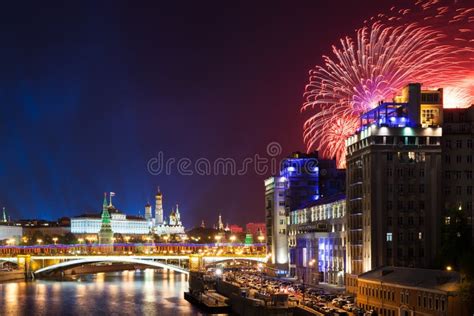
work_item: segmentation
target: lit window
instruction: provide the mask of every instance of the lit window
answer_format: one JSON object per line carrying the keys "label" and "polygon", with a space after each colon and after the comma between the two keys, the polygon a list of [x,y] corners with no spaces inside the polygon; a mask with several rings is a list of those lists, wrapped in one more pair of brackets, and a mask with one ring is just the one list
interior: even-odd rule
{"label": "lit window", "polygon": [[422,240],[423,236],[422,232],[419,232],[418,236],[419,240]]}
{"label": "lit window", "polygon": [[390,232],[389,231],[386,235],[386,240],[388,241],[392,241],[392,233]]}

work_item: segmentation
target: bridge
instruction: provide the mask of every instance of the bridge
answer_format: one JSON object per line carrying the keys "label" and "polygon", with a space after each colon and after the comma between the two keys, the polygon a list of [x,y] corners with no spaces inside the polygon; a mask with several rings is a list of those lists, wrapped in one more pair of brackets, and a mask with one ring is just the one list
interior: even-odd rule
{"label": "bridge", "polygon": [[79,267],[107,263],[118,263],[138,265],[166,269],[180,273],[189,274],[189,270],[200,270],[215,264],[238,261],[266,262],[267,258],[264,245],[260,244],[251,245],[231,244],[181,244],[172,243],[168,244],[115,244],[112,249],[97,245],[54,245],[32,246],[16,246],[0,247],[0,265],[6,262],[14,263],[29,275],[32,273],[38,277]]}

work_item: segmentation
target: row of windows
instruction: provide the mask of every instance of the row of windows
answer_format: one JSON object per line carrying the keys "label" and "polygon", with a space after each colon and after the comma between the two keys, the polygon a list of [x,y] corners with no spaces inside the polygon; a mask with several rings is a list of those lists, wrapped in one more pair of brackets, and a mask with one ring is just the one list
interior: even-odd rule
{"label": "row of windows", "polygon": [[[415,169],[413,168],[409,168],[405,169],[401,168],[397,168],[396,170],[396,174],[398,177],[402,177],[405,175],[410,177],[414,177],[415,175]],[[419,169],[418,172],[419,177],[424,177],[425,175],[425,170],[423,169]],[[391,168],[387,168],[387,176],[393,176],[393,169]]]}
{"label": "row of windows", "polygon": [[[452,148],[453,143],[455,143],[455,147],[459,149],[463,148],[463,141],[461,140],[456,140],[456,142],[452,142],[451,140],[446,140],[445,145],[446,148]],[[467,139],[466,142],[466,147],[472,149],[473,147],[473,140],[471,139]]]}
{"label": "row of windows", "polygon": [[[469,154],[465,156],[466,160],[467,163],[471,164],[473,162],[473,158],[471,154]],[[456,163],[460,164],[461,162],[462,164],[462,155],[456,155],[455,158]],[[445,163],[447,164],[451,164],[451,155],[445,155]]]}
{"label": "row of windows", "polygon": [[[463,191],[462,186],[456,186],[455,189],[454,193],[457,195],[462,195],[463,193]],[[445,186],[444,191],[445,195],[451,195],[453,192],[451,187],[449,186]],[[465,192],[466,194],[471,195],[472,195],[473,191],[473,187],[471,186],[467,186]],[[471,202],[471,207],[469,207],[470,210],[472,207],[472,203]]]}
{"label": "row of windows", "polygon": [[[414,257],[415,253],[415,249],[411,247],[407,249],[403,250],[405,249],[400,247],[398,248],[397,249],[397,257],[400,258],[404,256],[405,255],[413,259],[412,257]],[[393,255],[393,250],[391,247],[387,247],[387,257],[391,258]],[[420,247],[418,250],[418,257],[424,257],[424,248]]]}
{"label": "row of windows", "polygon": [[[402,184],[398,184],[397,187],[397,193],[425,193],[425,185],[423,184],[419,184],[418,186],[418,190],[416,190],[414,185],[412,184],[406,185]],[[393,184],[388,184],[387,187],[388,193],[392,193],[394,192],[393,188]]]}
{"label": "row of windows", "polygon": [[[411,200],[405,202],[400,200],[398,200],[397,203],[397,209],[399,210],[403,210],[405,207],[405,205],[407,209],[412,210],[415,208],[415,201]],[[424,210],[425,206],[425,202],[423,201],[418,201],[418,210]],[[392,200],[388,200],[387,203],[387,208],[388,210],[392,210],[393,208],[393,204],[394,204]],[[404,191],[399,191],[402,192]]]}
{"label": "row of windows", "polygon": [[437,295],[434,299],[434,305],[433,303],[433,299],[432,295],[428,294],[429,295],[423,294],[423,296],[419,294],[417,298],[417,306],[421,308],[439,311],[445,311],[446,309],[446,303],[444,297],[439,298]]}
{"label": "row of windows", "polygon": [[[446,179],[451,179],[451,177],[454,179],[462,179],[462,177],[463,171],[445,171],[445,175],[444,175]],[[473,179],[473,171],[471,170],[465,170],[464,172],[466,179]]]}
{"label": "row of windows", "polygon": [[365,286],[360,286],[359,289],[359,293],[361,293],[366,296],[369,296],[390,301],[395,301],[395,295],[394,291],[383,289],[376,288]]}
{"label": "row of windows", "polygon": [[[393,239],[393,233],[391,232],[387,232],[386,235],[386,241],[387,241],[391,242]],[[414,241],[415,239],[415,232],[409,232],[408,235],[408,241]],[[404,236],[403,232],[399,232],[398,235],[398,241],[402,241],[404,240]],[[423,234],[422,232],[418,232],[417,237],[418,240],[422,240],[423,238]]]}
{"label": "row of windows", "polygon": [[[415,225],[415,217],[411,216],[408,216],[406,219],[404,216],[400,216],[397,218],[397,222],[398,226],[406,224],[411,225]],[[422,216],[418,216],[418,222],[417,220],[418,225],[423,225],[424,223],[424,217]],[[392,226],[393,224],[392,216],[388,216],[387,219],[387,224],[388,226]]]}

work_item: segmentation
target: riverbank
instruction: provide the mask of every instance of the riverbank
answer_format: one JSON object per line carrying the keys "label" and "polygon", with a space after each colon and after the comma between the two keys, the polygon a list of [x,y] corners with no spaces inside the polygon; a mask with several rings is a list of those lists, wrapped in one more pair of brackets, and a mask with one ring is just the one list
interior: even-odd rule
{"label": "riverbank", "polygon": [[1,282],[18,281],[25,280],[25,274],[23,271],[19,270],[14,270],[10,271],[4,271],[0,272],[0,284]]}

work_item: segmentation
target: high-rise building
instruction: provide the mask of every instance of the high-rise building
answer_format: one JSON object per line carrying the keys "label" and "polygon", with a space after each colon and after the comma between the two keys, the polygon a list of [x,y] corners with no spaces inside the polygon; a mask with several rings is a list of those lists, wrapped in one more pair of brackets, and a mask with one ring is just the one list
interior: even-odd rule
{"label": "high-rise building", "polygon": [[[474,241],[474,229],[472,229],[473,224],[474,212],[473,204],[474,200],[473,188],[474,184],[473,172],[474,166],[473,160],[474,152],[474,104],[467,108],[462,108],[444,109],[444,113],[442,145],[443,154],[442,165],[444,208],[447,211],[455,209],[464,212],[471,227],[473,243]],[[449,223],[450,218],[446,217],[444,222]]]}
{"label": "high-rise building", "polygon": [[265,180],[265,202],[266,214],[267,250],[271,255],[271,262],[281,274],[286,274],[288,269],[288,244],[286,228],[286,220],[285,197],[286,179],[283,177],[272,177]]}
{"label": "high-rise building", "polygon": [[[265,198],[266,202],[266,218],[267,248],[271,255],[271,261],[278,266],[278,270],[288,272],[289,251],[288,244],[288,216],[292,211],[303,208],[317,200],[322,196],[330,195],[341,190],[344,186],[344,171],[337,172],[335,162],[328,160],[318,160],[318,152],[306,154],[295,152],[282,162],[281,168],[279,176],[269,178],[265,182],[266,194]],[[321,183],[321,168],[323,168],[325,182]],[[321,184],[324,190],[319,190]],[[329,180],[335,181],[332,184]]]}
{"label": "high-rise building", "polygon": [[357,289],[357,276],[378,267],[388,265],[414,267],[428,267],[435,255],[439,241],[442,198],[441,191],[441,153],[442,89],[434,90],[421,90],[421,84],[409,84],[393,102],[382,103],[377,107],[361,116],[361,128],[346,141],[347,153],[347,212],[348,220],[347,243],[346,281],[347,291],[355,293]]}

